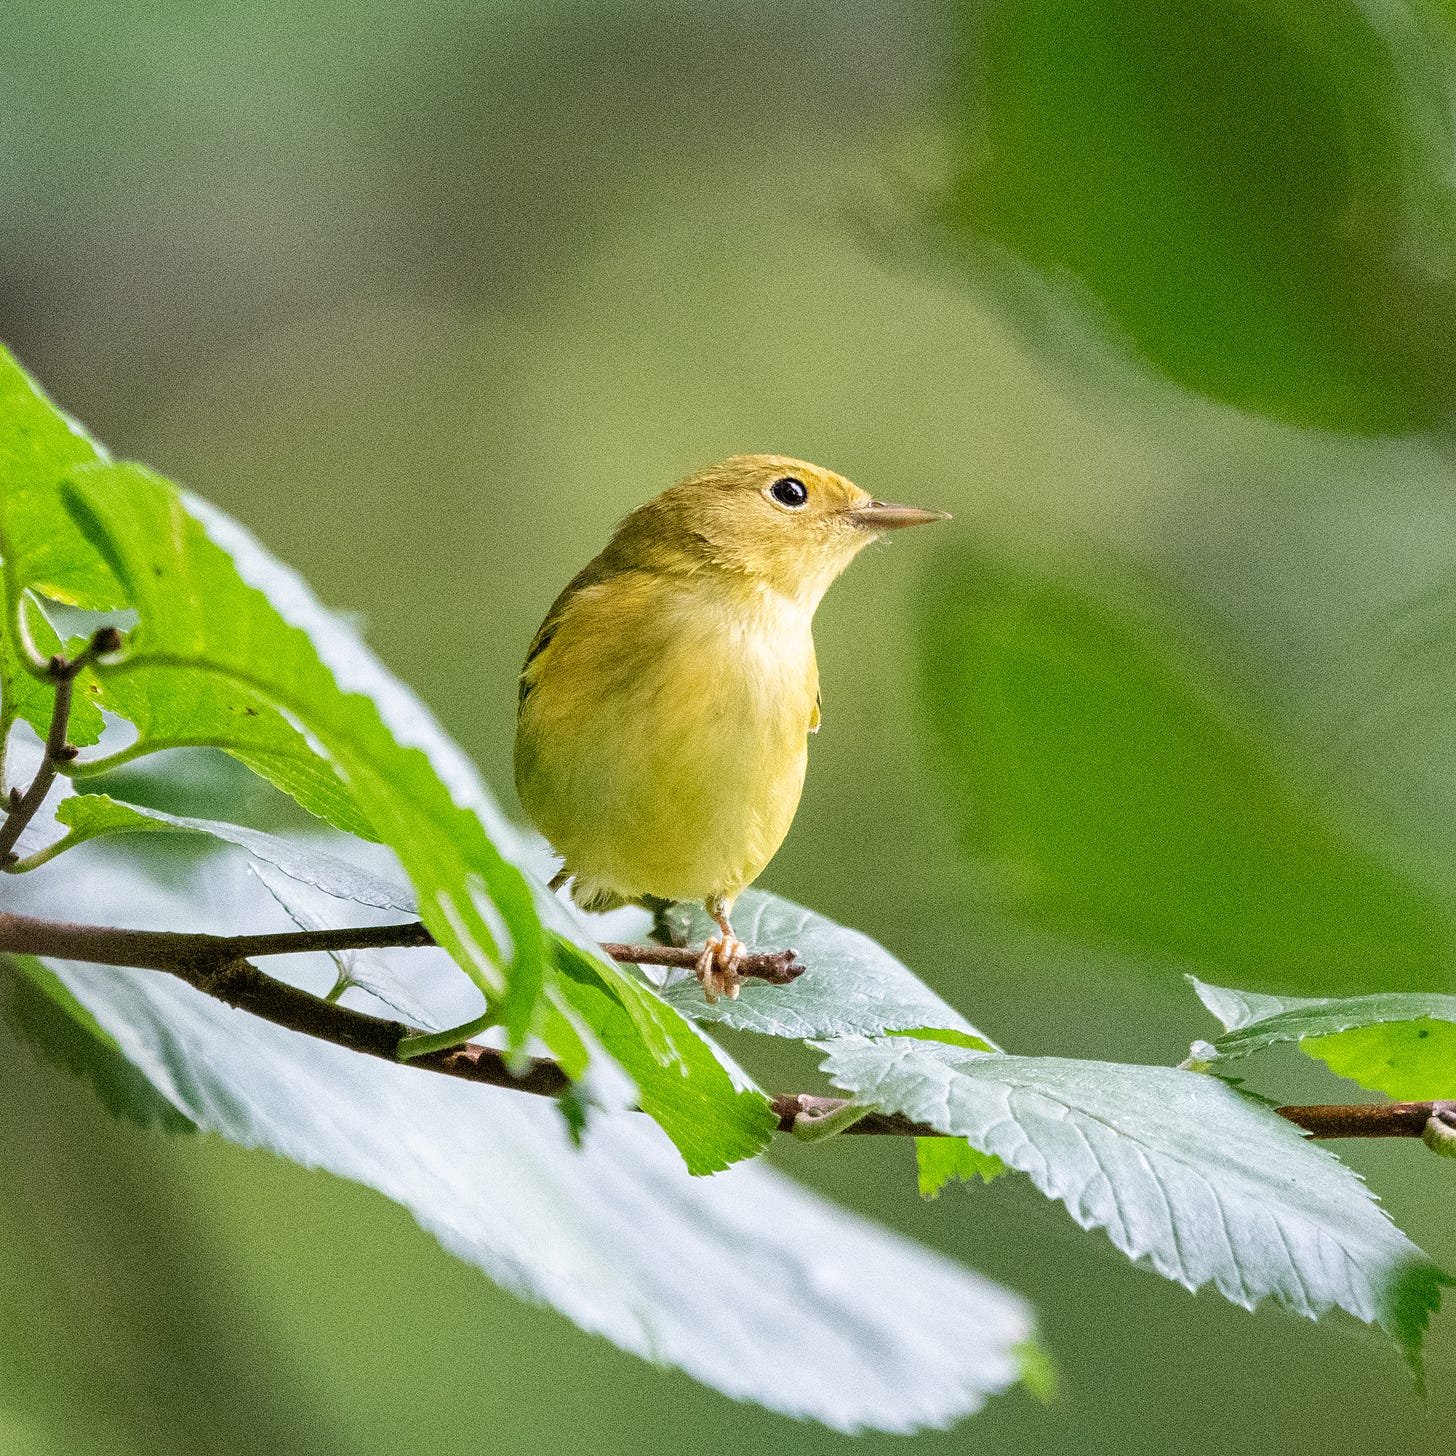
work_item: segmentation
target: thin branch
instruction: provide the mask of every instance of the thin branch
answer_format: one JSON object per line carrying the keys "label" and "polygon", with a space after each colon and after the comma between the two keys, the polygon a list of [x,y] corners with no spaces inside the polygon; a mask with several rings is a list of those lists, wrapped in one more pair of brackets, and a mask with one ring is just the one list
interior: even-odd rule
{"label": "thin branch", "polygon": [[55,685],[55,698],[42,760],[30,785],[23,793],[13,789],[3,807],[5,817],[0,826],[0,868],[11,868],[16,862],[15,844],[44,801],[61,766],[76,757],[77,749],[67,742],[70,715],[75,678],[96,656],[120,650],[122,638],[116,627],[97,630],[85,649],[72,660],[60,655],[50,657],[45,674]]}
{"label": "thin branch", "polygon": [[[232,936],[185,932],[127,930],[34,919],[0,912],[0,950],[144,969],[175,971],[180,964],[211,965],[272,955],[391,948],[426,948],[436,944],[429,930],[420,922]],[[617,962],[694,968],[698,953],[688,949],[606,943],[602,949]],[[801,974],[804,966],[791,964],[792,950],[745,957],[738,967],[739,975],[754,976],[782,985]]]}
{"label": "thin branch", "polygon": [[[246,957],[312,951],[433,945],[427,930],[419,923],[235,937],[71,925],[0,912],[0,951],[163,971],[230,1005],[313,1038],[397,1064],[400,1040],[425,1033],[405,1023],[372,1016],[299,989],[259,971]],[[1430,1123],[1456,1130],[1456,1100],[1343,1106],[1284,1107],[1276,1110],[1315,1137],[1423,1137]],[[474,1082],[554,1098],[566,1090],[569,1080],[555,1061],[532,1058],[520,1076],[510,1072],[502,1052],[472,1042],[418,1056],[408,1065]],[[850,1099],[786,1093],[771,1100],[783,1133],[820,1122],[848,1106]],[[846,1135],[943,1136],[938,1130],[894,1114],[872,1112],[844,1129]],[[663,947],[605,945],[614,959],[640,963],[648,950],[663,957]],[[658,964],[693,965],[694,953],[682,950],[674,960],[657,959]],[[777,963],[786,953],[764,958]]]}
{"label": "thin branch", "polygon": [[[695,969],[700,953],[690,948],[653,944],[627,944],[603,942],[601,947],[611,959],[621,963]],[[806,967],[796,963],[797,950],[790,948],[776,952],[763,952],[744,956],[735,966],[738,976],[761,979],[774,985],[787,985],[800,976]]]}
{"label": "thin branch", "polygon": [[[1395,1137],[1422,1137],[1432,1119],[1456,1130],[1456,1099],[1440,1101],[1277,1107],[1279,1115],[1301,1127],[1315,1139]],[[796,1094],[773,1098],[773,1107],[780,1119],[780,1131],[792,1131],[797,1119],[819,1121],[847,1105],[847,1099]],[[942,1136],[937,1130],[895,1114],[874,1113],[844,1130],[849,1134],[916,1136]]]}
{"label": "thin branch", "polygon": [[1456,1100],[1439,1100],[1428,1102],[1399,1102],[1379,1104],[1288,1106],[1276,1109],[1280,1115],[1303,1128],[1315,1138],[1362,1138],[1400,1136],[1422,1137],[1432,1119],[1456,1130]]}
{"label": "thin branch", "polygon": [[367,927],[309,930],[256,935],[218,936],[201,933],[118,929],[36,919],[0,912],[0,950],[112,965],[180,973],[179,968],[212,968],[256,956],[363,949],[423,947],[435,944],[427,929],[418,922]]}

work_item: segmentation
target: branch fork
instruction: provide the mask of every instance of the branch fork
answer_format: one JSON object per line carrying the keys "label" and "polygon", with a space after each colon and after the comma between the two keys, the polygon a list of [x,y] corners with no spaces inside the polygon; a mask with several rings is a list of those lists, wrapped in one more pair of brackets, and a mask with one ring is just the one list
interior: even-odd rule
{"label": "branch fork", "polygon": [[12,787],[4,799],[4,819],[0,823],[0,869],[11,869],[17,862],[16,843],[43,803],[62,765],[74,761],[79,751],[67,738],[75,679],[96,658],[118,652],[123,644],[122,634],[116,627],[105,627],[95,632],[86,647],[72,660],[58,654],[51,657],[36,673],[55,686],[55,699],[41,763],[30,785],[23,792]]}

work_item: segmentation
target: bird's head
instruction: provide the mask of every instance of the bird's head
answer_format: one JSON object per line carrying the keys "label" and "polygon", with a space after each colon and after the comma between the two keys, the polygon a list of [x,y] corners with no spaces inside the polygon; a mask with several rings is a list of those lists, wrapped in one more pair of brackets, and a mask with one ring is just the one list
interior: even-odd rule
{"label": "bird's head", "polygon": [[619,530],[616,542],[656,558],[663,552],[728,569],[812,606],[860,550],[885,531],[949,518],[945,513],[878,501],[841,475],[804,461],[777,455],[738,455],[694,473],[630,515]]}

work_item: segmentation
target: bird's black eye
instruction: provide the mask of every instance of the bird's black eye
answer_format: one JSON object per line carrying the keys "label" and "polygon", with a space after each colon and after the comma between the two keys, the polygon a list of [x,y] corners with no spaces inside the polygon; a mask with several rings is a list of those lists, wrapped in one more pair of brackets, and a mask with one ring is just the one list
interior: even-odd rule
{"label": "bird's black eye", "polygon": [[784,477],[774,482],[770,488],[769,494],[776,502],[790,509],[798,509],[806,504],[808,497],[808,489],[802,481],[794,477]]}

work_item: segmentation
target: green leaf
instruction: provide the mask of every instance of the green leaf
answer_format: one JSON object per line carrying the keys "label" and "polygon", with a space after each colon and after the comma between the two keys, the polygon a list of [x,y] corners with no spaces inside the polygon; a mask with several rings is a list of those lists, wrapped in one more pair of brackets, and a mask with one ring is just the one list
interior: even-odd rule
{"label": "green leaf", "polygon": [[195,1125],[167,1099],[126,1059],[113,1039],[44,963],[29,957],[0,954],[0,1020],[44,1058],[89,1085],[109,1112],[143,1127],[157,1127],[170,1132],[192,1131]]}
{"label": "green leaf", "polygon": [[921,1137],[915,1139],[919,1190],[922,1198],[935,1199],[952,1179],[970,1183],[978,1178],[988,1184],[1007,1171],[1005,1164],[996,1156],[983,1153],[964,1139],[949,1137]]}
{"label": "green leaf", "polygon": [[[551,1099],[480,1086],[358,1055],[245,1016],[168,976],[59,962],[56,972],[164,1097],[208,1131],[374,1187],[409,1210],[448,1250],[523,1298],[547,1304],[625,1350],[681,1370],[734,1398],[848,1431],[866,1428],[906,1431],[949,1424],[1016,1382],[1032,1321],[1023,1301],[982,1277],[827,1203],[759,1162],[708,1179],[691,1177],[650,1117],[594,1110],[577,1151]],[[98,868],[87,881],[92,916],[106,924],[143,898],[149,919],[221,933],[256,928],[273,909],[265,893],[232,857],[220,856],[209,868],[207,906],[182,889],[161,893],[121,862]],[[16,907],[28,911],[45,902],[38,876],[16,882]]]}
{"label": "green leaf", "polygon": [[903,1038],[853,1038],[820,1044],[828,1076],[851,1096],[958,1136],[1028,1175],[1046,1196],[1060,1200],[1083,1228],[1103,1228],[1115,1246],[1131,1259],[1194,1291],[1209,1282],[1229,1300],[1250,1309],[1266,1297],[1312,1319],[1336,1307],[1383,1326],[1414,1364],[1426,1324],[1448,1279],[1395,1227],[1356,1175],[1270,1108],[1214,1077],[1166,1068],[984,1053]]}
{"label": "green leaf", "polygon": [[980,558],[950,563],[935,579],[956,583],[928,604],[921,665],[932,724],[945,757],[967,851],[999,869],[1006,903],[1032,925],[1078,940],[1102,940],[1142,958],[1200,968],[1220,979],[1244,977],[1357,988],[1443,986],[1449,981],[1453,936],[1449,917],[1430,895],[1359,846],[1303,785],[1291,778],[1274,746],[1281,737],[1184,639],[1165,602],[1136,609],[1093,586],[1094,571],[1032,567]]}
{"label": "green leaf", "polygon": [[[545,940],[526,877],[500,855],[475,808],[458,805],[424,752],[395,739],[374,698],[342,689],[298,620],[323,616],[298,580],[271,561],[235,527],[228,527],[196,502],[185,502],[167,482],[136,465],[78,469],[65,489],[65,502],[123,585],[140,618],[121,663],[103,670],[102,677],[184,670],[198,678],[243,688],[299,722],[331,761],[375,831],[395,850],[414,885],[425,924],[492,1001],[517,1048],[536,1026],[546,971]],[[263,583],[289,611],[281,611],[260,588]],[[558,1053],[579,1060],[579,1050],[557,1047]]]}
{"label": "green leaf", "polygon": [[[766,1149],[779,1123],[766,1096],[754,1086],[738,1087],[713,1046],[689,1021],[614,966],[615,976],[604,977],[600,966],[573,946],[558,942],[558,964],[563,974],[559,988],[605,1048],[635,1082],[641,1107],[656,1120],[680,1151],[691,1174],[712,1174]],[[650,1019],[650,1037],[643,1037],[643,1017]]]}
{"label": "green leaf", "polygon": [[155,811],[141,810],[99,794],[74,794],[62,800],[56,807],[54,819],[68,829],[68,848],[89,840],[110,835],[143,832],[177,833],[193,827],[169,815],[165,816]]}
{"label": "green leaf", "polygon": [[[867,937],[779,897],[751,889],[738,899],[733,916],[734,930],[752,953],[796,949],[806,970],[786,987],[745,980],[737,1000],[721,999],[710,1007],[696,978],[689,972],[670,973],[663,986],[663,998],[692,1020],[788,1038],[821,1038],[927,1028],[971,1036],[981,1047],[993,1044],[879,944]],[[701,907],[678,905],[666,912],[664,919],[675,944],[696,944],[717,931]]]}
{"label": "green leaf", "polygon": [[264,694],[231,679],[204,677],[192,669],[157,666],[145,672],[102,675],[100,702],[137,726],[137,742],[105,759],[71,769],[73,776],[88,776],[160,750],[193,747],[221,748],[326,822],[364,838],[376,838],[372,826],[329,763],[320,757]]}
{"label": "green leaf", "polygon": [[[7,610],[0,653],[0,694],[20,695],[26,718],[49,723],[48,690],[40,699],[16,674],[25,671],[14,629],[17,606],[27,588],[69,605],[111,609],[131,604],[106,555],[78,526],[62,503],[70,473],[104,461],[104,452],[43,396],[8,354],[0,347],[0,555],[4,558]],[[201,745],[223,747],[318,815],[349,831],[368,836],[371,828],[331,769],[271,704],[242,686],[163,669],[126,681],[108,677],[103,687],[88,673],[77,696],[85,699],[77,743],[93,742],[91,698],[139,725],[138,743],[104,760],[106,767],[166,747]],[[41,623],[33,647],[44,656],[52,633]],[[0,699],[0,727],[16,716]],[[38,613],[28,611],[26,625],[36,622]]]}
{"label": "green leaf", "polygon": [[123,591],[97,550],[87,541],[62,507],[58,490],[69,469],[105,458],[103,449],[43,395],[5,349],[0,347],[0,553],[5,569],[7,617],[14,612],[23,588],[30,587],[55,600],[92,609],[110,609],[125,605]]}
{"label": "green leaf", "polygon": [[1361,997],[1316,999],[1255,996],[1191,980],[1200,999],[1226,1027],[1225,1034],[1211,1044],[1200,1044],[1196,1051],[1203,1060],[1244,1057],[1281,1043],[1298,1042],[1303,1052],[1325,1062],[1335,1072],[1400,1100],[1430,1100],[1456,1097],[1456,997],[1431,993],[1386,993]]}
{"label": "green leaf", "polygon": [[1032,1336],[1018,1350],[1021,1360],[1022,1383],[1033,1398],[1044,1404],[1050,1404],[1057,1398],[1059,1383],[1056,1369],[1047,1350],[1036,1338]]}
{"label": "green leaf", "polygon": [[1300,1049],[1326,1063],[1334,1072],[1397,1100],[1421,1101],[1456,1098],[1456,1027],[1449,1018],[1422,1019],[1356,1028],[1337,1034],[1302,1041]]}
{"label": "green leaf", "polygon": [[1437,427],[1456,401],[1456,366],[1448,343],[1456,323],[1453,253],[1452,119],[1445,102],[1453,82],[1453,36],[1444,8],[1334,0],[1314,7],[1283,0],[1221,0],[1193,6],[1178,0],[1033,0],[1011,6],[966,5],[955,176],[941,211],[942,224],[966,246],[981,279],[1007,248],[1051,286],[1076,298],[1090,322],[1133,347],[1177,383],[1235,405],[1323,428],[1379,432]]}

